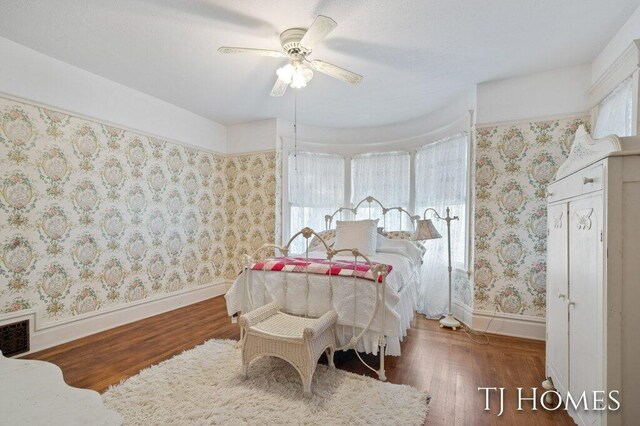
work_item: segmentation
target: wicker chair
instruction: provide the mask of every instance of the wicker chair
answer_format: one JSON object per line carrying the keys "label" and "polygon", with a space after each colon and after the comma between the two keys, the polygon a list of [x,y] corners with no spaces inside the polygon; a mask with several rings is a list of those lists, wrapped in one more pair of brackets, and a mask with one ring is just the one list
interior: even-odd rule
{"label": "wicker chair", "polygon": [[280,312],[278,305],[274,303],[270,303],[241,316],[239,322],[244,334],[241,345],[242,351],[242,361],[241,374],[246,379],[249,365],[255,358],[263,356],[272,356],[281,358],[290,363],[298,372],[302,378],[304,397],[311,397],[311,381],[321,354],[326,351],[330,367],[335,368],[333,358],[336,346],[334,327],[338,317],[335,311],[330,311],[316,319],[299,317]]}

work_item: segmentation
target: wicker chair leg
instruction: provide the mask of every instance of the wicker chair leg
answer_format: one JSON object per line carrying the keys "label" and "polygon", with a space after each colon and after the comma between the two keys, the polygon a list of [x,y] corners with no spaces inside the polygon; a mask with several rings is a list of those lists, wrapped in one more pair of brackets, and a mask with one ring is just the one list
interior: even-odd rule
{"label": "wicker chair leg", "polygon": [[335,369],[334,358],[335,349],[330,347],[325,350],[328,361],[328,364],[331,369]]}
{"label": "wicker chair leg", "polygon": [[248,375],[248,370],[249,364],[244,364],[240,366],[242,367],[241,368],[240,372],[242,379],[247,379]]}
{"label": "wicker chair leg", "polygon": [[303,386],[303,394],[305,398],[311,398],[312,395],[311,390],[311,386],[312,376],[304,378],[302,378]]}

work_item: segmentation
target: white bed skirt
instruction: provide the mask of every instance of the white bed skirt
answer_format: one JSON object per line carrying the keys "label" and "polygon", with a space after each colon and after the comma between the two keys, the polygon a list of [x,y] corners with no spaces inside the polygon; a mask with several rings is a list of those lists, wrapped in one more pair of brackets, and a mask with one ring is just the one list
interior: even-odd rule
{"label": "white bed skirt", "polygon": [[[359,334],[369,320],[376,295],[374,283],[364,280],[357,279],[357,314],[354,305],[353,278],[333,276],[332,285],[328,286],[328,275],[310,275],[290,273],[250,271],[249,284],[253,305],[249,304],[245,296],[244,272],[236,280],[225,296],[228,314],[233,315],[239,312],[244,312],[274,301],[281,306],[286,306],[286,311],[293,314],[306,315],[317,317],[331,309],[335,309],[339,316],[337,326],[337,339],[341,346],[349,342],[353,335],[354,314],[357,318],[355,335]],[[387,286],[385,329],[387,344],[386,354],[396,356],[401,355],[400,344],[408,329],[417,305],[417,279],[411,275],[397,291]],[[357,351],[378,354],[378,340],[382,330],[381,323],[381,308],[370,328],[357,344]]]}
{"label": "white bed skirt", "polygon": [[[414,285],[406,285],[398,295],[400,299],[394,310],[400,315],[400,322],[397,335],[386,337],[387,346],[385,354],[392,356],[401,356],[401,343],[406,335],[414,316],[417,305],[417,291]],[[367,331],[357,344],[356,349],[359,352],[363,352],[377,355],[379,348],[378,344],[380,333],[373,331]],[[336,336],[339,345],[346,345],[354,335],[352,326],[338,324],[336,327]],[[356,328],[356,335],[361,332],[362,328]]]}

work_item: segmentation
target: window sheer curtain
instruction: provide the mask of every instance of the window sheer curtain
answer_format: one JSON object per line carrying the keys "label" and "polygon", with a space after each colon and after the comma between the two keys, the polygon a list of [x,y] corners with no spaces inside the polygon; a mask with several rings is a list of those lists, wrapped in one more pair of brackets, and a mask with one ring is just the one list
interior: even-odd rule
{"label": "window sheer curtain", "polygon": [[[465,132],[440,141],[425,146],[417,151],[416,158],[416,214],[422,214],[426,208],[432,207],[444,218],[446,206],[451,208],[450,216],[458,216],[460,220],[451,222],[452,268],[465,268],[466,244],[466,236],[468,180],[467,152],[468,146],[468,138]],[[425,241],[426,251],[422,265],[418,304],[418,311],[430,318],[438,318],[447,312],[448,306],[447,233],[446,222],[436,218],[431,211],[426,216],[431,219],[443,238]]]}
{"label": "window sheer curtain", "polygon": [[[345,181],[344,168],[345,161],[342,156],[327,154],[299,152],[295,155],[290,153],[288,165],[290,216],[290,236],[307,226],[318,232],[325,229],[324,216],[332,212],[343,205],[344,199],[344,185]],[[305,251],[304,238],[297,238],[291,246],[292,253],[301,253]]]}
{"label": "window sheer curtain", "polygon": [[596,123],[593,133],[594,137],[598,138],[613,134],[620,136],[632,136],[632,127],[633,91],[634,85],[632,77],[630,77],[621,83],[599,104],[596,116]]}
{"label": "window sheer curtain", "polygon": [[[351,202],[354,205],[368,196],[372,196],[381,202],[386,207],[401,207],[408,208],[410,200],[410,164],[411,160],[409,152],[387,152],[354,156],[351,162],[352,187]],[[405,229],[412,229],[408,216],[395,211],[387,214],[385,224],[382,220],[382,212],[378,205],[373,203],[370,208],[366,202],[360,206],[356,219],[381,218],[379,225],[390,231]]]}

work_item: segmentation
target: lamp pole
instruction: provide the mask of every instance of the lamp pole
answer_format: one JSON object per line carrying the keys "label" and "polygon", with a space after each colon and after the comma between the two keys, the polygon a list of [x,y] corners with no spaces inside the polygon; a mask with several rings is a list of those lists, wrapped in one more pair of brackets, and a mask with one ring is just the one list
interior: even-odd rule
{"label": "lamp pole", "polygon": [[429,211],[433,212],[437,219],[446,221],[447,227],[447,238],[448,260],[448,272],[449,294],[449,299],[448,312],[446,316],[440,320],[440,327],[450,327],[455,331],[462,324],[453,316],[452,309],[452,275],[451,252],[451,238],[450,231],[451,221],[459,220],[459,216],[450,216],[450,208],[446,206],[446,217],[442,217],[435,209],[431,208],[426,209],[423,214],[423,218],[426,219],[426,215]]}

